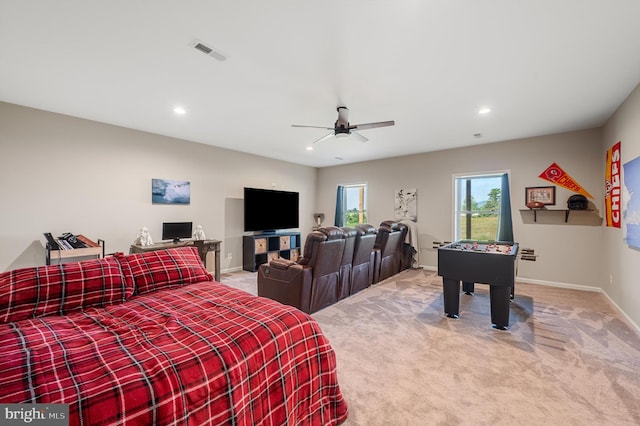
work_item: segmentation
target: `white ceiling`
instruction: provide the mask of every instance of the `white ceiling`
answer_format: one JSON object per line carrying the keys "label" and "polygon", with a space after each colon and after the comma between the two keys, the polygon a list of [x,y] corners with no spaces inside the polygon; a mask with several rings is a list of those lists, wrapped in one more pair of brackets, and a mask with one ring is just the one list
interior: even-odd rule
{"label": "white ceiling", "polygon": [[[640,81],[640,0],[288,0],[170,1],[134,0],[100,1],[0,0],[0,101],[8,102],[317,167],[602,126]],[[369,142],[330,138],[309,151],[305,148],[328,132],[321,129],[291,128],[291,123],[333,127],[339,104],[349,107],[351,124],[395,120],[396,126],[361,131]],[[191,47],[196,38],[229,55],[222,63]],[[172,113],[177,104],[188,110],[183,117]],[[478,109],[487,106],[492,113],[479,116]]]}

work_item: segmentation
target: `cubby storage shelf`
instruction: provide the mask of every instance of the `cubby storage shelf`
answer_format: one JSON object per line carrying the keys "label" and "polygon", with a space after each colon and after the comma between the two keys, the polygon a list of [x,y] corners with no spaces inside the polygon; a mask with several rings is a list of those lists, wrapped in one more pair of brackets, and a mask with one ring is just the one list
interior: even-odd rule
{"label": "cubby storage shelf", "polygon": [[301,255],[301,244],[299,232],[279,232],[279,233],[255,235],[247,235],[243,236],[243,270],[253,272],[255,272],[261,264],[266,263],[277,258],[283,258],[296,261]]}

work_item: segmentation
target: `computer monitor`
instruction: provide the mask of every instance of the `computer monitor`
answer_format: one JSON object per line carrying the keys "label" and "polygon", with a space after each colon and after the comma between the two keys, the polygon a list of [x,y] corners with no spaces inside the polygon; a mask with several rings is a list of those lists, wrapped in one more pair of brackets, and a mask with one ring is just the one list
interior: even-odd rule
{"label": "computer monitor", "polygon": [[162,229],[162,240],[171,240],[174,242],[179,242],[181,238],[192,238],[192,222],[164,222]]}

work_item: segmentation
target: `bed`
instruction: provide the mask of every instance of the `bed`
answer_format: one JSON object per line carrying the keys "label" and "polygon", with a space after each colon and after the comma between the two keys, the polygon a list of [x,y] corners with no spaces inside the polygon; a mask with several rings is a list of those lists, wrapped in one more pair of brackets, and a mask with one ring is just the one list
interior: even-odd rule
{"label": "bed", "polygon": [[333,425],[343,423],[347,416],[347,407],[337,381],[335,353],[316,322],[305,313],[265,298],[257,297],[214,281],[204,267],[194,246],[153,252],[116,256],[82,262],[22,269],[0,273],[0,403],[54,403],[69,404],[69,424],[166,425],[170,424],[299,425]]}

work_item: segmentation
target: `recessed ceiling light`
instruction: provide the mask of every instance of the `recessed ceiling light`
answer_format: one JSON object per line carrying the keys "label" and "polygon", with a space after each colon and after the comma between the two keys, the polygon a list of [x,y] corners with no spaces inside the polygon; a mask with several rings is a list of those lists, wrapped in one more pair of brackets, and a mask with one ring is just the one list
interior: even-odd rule
{"label": "recessed ceiling light", "polygon": [[185,108],[178,106],[173,109],[173,110],[175,114],[180,115],[185,115],[186,113],[186,112]]}
{"label": "recessed ceiling light", "polygon": [[487,107],[483,107],[477,112],[482,115],[487,114],[491,112],[491,109]]}
{"label": "recessed ceiling light", "polygon": [[305,149],[308,151],[312,151],[313,149],[313,147],[311,146],[309,146]]}

